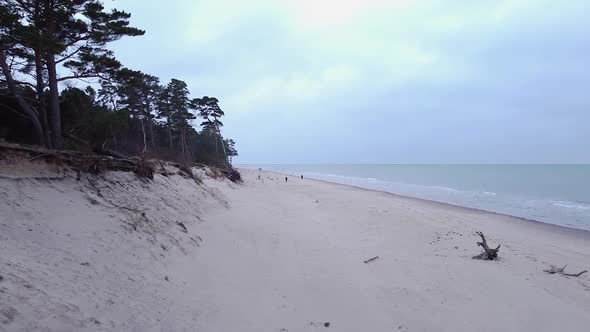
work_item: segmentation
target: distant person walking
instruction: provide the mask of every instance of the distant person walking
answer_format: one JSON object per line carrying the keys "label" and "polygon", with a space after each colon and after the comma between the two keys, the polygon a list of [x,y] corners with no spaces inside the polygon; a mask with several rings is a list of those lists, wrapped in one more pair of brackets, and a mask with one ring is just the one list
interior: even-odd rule
{"label": "distant person walking", "polygon": [[301,179],[305,178],[303,177],[305,176],[301,175]]}
{"label": "distant person walking", "polygon": [[288,177],[285,177],[285,181],[287,184],[288,180]]}

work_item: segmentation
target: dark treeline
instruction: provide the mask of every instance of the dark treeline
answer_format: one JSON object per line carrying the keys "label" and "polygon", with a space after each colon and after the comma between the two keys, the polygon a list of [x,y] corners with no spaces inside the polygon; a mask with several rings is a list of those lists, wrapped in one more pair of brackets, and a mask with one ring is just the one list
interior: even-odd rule
{"label": "dark treeline", "polygon": [[[124,67],[107,47],[108,43],[127,36],[141,36],[145,31],[129,26],[130,14],[114,9],[108,12],[98,0],[0,0],[0,139],[40,145],[56,149],[86,146],[93,149],[112,150],[128,155],[144,155],[185,162],[195,161],[213,164],[225,164],[238,154],[233,139],[223,139],[220,130],[224,113],[215,97],[191,98],[187,84],[181,80],[174,79],[162,83],[158,77]],[[84,90],[73,86],[73,82],[91,82]],[[192,125],[196,120],[200,125],[198,130]]]}

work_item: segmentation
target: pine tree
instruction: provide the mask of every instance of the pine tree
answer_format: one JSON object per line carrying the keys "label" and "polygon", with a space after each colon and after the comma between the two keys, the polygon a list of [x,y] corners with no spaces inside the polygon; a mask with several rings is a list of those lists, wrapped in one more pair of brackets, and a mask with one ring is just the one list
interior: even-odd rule
{"label": "pine tree", "polygon": [[[114,9],[107,13],[101,2],[96,0],[3,0],[0,4],[0,10],[9,20],[1,23],[2,28],[11,23],[12,49],[22,48],[26,51],[17,55],[20,59],[29,60],[35,68],[36,89],[39,98],[36,112],[36,117],[49,135],[50,145],[59,148],[63,147],[61,124],[61,115],[59,101],[59,83],[72,79],[89,78],[109,78],[120,67],[120,63],[115,59],[113,53],[105,48],[105,44],[119,39],[124,36],[132,36],[143,35],[143,31],[129,26],[130,14]],[[3,44],[0,60],[5,77],[12,76],[5,72],[12,69],[4,65],[9,52]],[[58,68],[68,69],[69,74],[59,77]],[[49,97],[46,104],[44,98],[44,90],[47,86],[49,90]],[[15,24],[10,15],[18,17]],[[47,109],[46,125],[44,122],[45,109]]]}
{"label": "pine tree", "polygon": [[205,97],[193,99],[190,107],[198,111],[199,116],[206,120],[201,123],[204,131],[211,132],[216,136],[215,143],[215,147],[216,155],[219,156],[219,143],[221,143],[224,158],[224,162],[227,162],[227,155],[225,149],[225,145],[222,140],[220,129],[224,124],[219,119],[225,115],[222,109],[220,108],[218,99],[214,97],[203,96]]}
{"label": "pine tree", "polygon": [[[157,77],[140,72],[124,68],[117,73],[116,78],[117,85],[115,89],[119,101],[119,105],[127,110],[132,117],[139,120],[141,124],[143,143],[143,153],[146,153],[148,149],[148,136],[149,134],[152,148],[155,147],[152,123],[154,116],[152,112],[154,111],[160,88],[159,81]],[[146,133],[146,126],[148,127]]]}
{"label": "pine tree", "polygon": [[174,131],[178,133],[178,142],[182,158],[188,160],[190,155],[188,140],[188,136],[191,126],[190,121],[196,118],[189,110],[189,92],[186,82],[176,79],[172,79],[161,92],[158,104],[159,111],[158,118],[165,118],[167,127],[168,126],[170,150],[174,150],[172,132]]}

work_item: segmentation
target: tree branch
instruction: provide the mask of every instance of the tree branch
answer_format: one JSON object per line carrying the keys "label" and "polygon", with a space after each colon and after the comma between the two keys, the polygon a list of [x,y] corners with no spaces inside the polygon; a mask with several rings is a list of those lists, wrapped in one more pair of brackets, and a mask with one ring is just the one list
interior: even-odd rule
{"label": "tree branch", "polygon": [[34,15],[34,12],[29,9],[28,5],[23,2],[25,1],[19,0],[15,0],[20,6],[22,10],[26,11],[27,12],[32,15]]}
{"label": "tree branch", "polygon": [[42,144],[46,144],[43,134],[43,128],[39,118],[39,114],[26,102],[20,94],[13,79],[12,74],[6,62],[5,51],[4,49],[0,49],[0,67],[7,81],[7,84],[9,89],[16,99],[18,104],[26,114],[30,117],[33,127],[35,134],[38,139]]}
{"label": "tree branch", "polygon": [[107,80],[107,78],[98,73],[94,74],[83,74],[66,76],[58,78],[57,81],[60,82],[67,80],[74,79],[93,78],[98,78],[102,79]]}
{"label": "tree branch", "polygon": [[60,59],[55,61],[56,64],[58,64],[64,61],[69,59],[81,51],[81,49],[85,46],[80,46],[74,51],[68,55]]}
{"label": "tree branch", "polygon": [[[36,89],[36,85],[33,84],[29,82],[21,81],[14,80],[14,83],[17,84],[26,85],[32,87],[34,89]],[[8,83],[9,82],[5,79],[0,79],[0,82]]]}
{"label": "tree branch", "polygon": [[0,103],[0,106],[4,107],[10,111],[17,114],[18,115],[26,119],[31,120],[31,118],[23,114],[17,110],[8,105],[4,104],[5,103]]}
{"label": "tree branch", "polygon": [[84,35],[77,39],[72,41],[64,46],[67,48],[73,46],[79,42],[84,41],[88,41],[90,39],[90,35]]}

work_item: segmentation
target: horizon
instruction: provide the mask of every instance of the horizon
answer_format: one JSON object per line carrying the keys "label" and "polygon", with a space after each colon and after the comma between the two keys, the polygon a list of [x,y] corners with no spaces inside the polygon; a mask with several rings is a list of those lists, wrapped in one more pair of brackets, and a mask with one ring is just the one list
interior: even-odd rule
{"label": "horizon", "polygon": [[[586,88],[590,84],[590,67],[586,65],[590,42],[590,24],[584,17],[587,4],[579,0],[560,4],[559,12],[551,8],[552,2],[507,0],[482,2],[349,0],[291,1],[198,1],[179,0],[150,4],[129,0],[105,3],[130,12],[132,24],[147,31],[145,36],[114,43],[113,50],[126,66],[165,78],[179,78],[187,82],[194,96],[211,95],[218,97],[226,114],[224,135],[235,139],[240,156],[235,158],[235,163],[310,163],[495,164],[590,164],[590,118]],[[157,54],[151,58],[137,54]]]}
{"label": "horizon", "polygon": [[244,166],[262,166],[267,165],[271,166],[278,165],[283,166],[287,165],[302,166],[327,166],[350,165],[368,166],[375,165],[399,165],[422,166],[420,165],[429,166],[429,165],[436,166],[454,166],[471,165],[478,166],[476,165],[489,166],[516,166],[520,165],[525,166],[563,166],[561,165],[570,166],[590,166],[590,163],[268,163],[262,162],[260,163],[234,163],[237,167]]}

